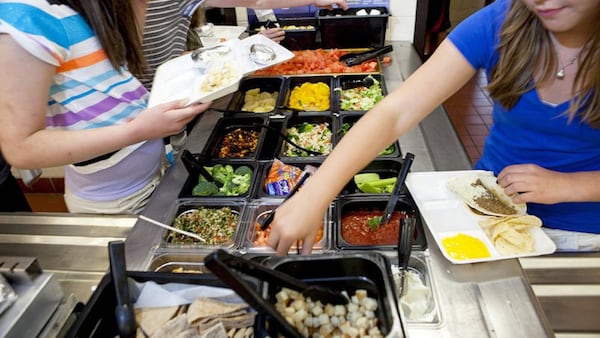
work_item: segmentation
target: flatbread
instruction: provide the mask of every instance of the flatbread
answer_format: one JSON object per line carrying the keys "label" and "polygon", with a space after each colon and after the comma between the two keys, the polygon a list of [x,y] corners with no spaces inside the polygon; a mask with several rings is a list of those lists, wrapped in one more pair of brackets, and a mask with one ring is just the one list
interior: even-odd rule
{"label": "flatbread", "polygon": [[233,314],[234,316],[244,312],[248,305],[244,303],[228,303],[209,298],[200,297],[190,304],[187,312],[189,323],[192,324],[206,318],[225,317]]}
{"label": "flatbread", "polygon": [[[153,335],[156,331],[162,327],[171,319],[175,317],[178,311],[179,306],[172,306],[170,307],[161,307],[141,308],[137,308],[134,310],[136,321],[139,325],[148,335]],[[144,337],[143,333],[139,332],[138,335],[140,337]]]}
{"label": "flatbread", "polygon": [[186,314],[181,314],[176,317],[172,319],[167,322],[158,330],[149,336],[152,338],[175,337],[189,328],[189,326]]}
{"label": "flatbread", "polygon": [[493,175],[479,174],[469,174],[455,177],[447,182],[447,187],[456,194],[466,203],[472,208],[486,215],[497,216],[516,216],[526,214],[526,203],[517,204],[512,201],[512,198],[505,193],[503,188],[496,183],[496,179]]}

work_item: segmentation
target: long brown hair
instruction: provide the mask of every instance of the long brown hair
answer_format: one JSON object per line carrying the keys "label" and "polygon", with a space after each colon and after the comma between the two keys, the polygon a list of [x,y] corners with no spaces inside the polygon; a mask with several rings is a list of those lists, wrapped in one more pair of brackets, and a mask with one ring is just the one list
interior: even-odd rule
{"label": "long brown hair", "polygon": [[121,67],[125,67],[137,77],[141,76],[146,65],[145,59],[142,51],[141,32],[142,27],[138,27],[135,14],[130,0],[47,0],[52,4],[63,4],[72,8],[82,16],[94,31],[111,63],[116,70],[120,71]]}
{"label": "long brown hair", "polygon": [[[498,46],[499,60],[491,71],[488,89],[491,97],[499,102],[505,108],[512,108],[523,94],[534,87],[534,82],[541,83],[549,80],[556,73],[557,63],[557,58],[550,35],[536,16],[520,0],[513,0],[500,32],[500,41]],[[581,52],[579,58],[580,62],[575,78],[572,94],[574,98],[571,102],[567,113],[571,122],[577,114],[585,122],[595,128],[600,128],[600,21],[597,22],[590,40]]]}

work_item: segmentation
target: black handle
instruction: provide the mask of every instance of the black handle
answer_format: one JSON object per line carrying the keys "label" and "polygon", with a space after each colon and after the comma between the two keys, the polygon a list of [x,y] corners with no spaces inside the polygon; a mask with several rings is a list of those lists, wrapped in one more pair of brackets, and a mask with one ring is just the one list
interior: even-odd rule
{"label": "black handle", "polygon": [[[246,260],[230,254],[219,248],[204,258],[204,265],[210,270],[241,297],[253,308],[262,313],[266,313],[269,318],[273,319],[272,324],[276,325],[283,337],[299,338],[303,337],[274,307],[273,305],[261,297],[256,291],[240,278],[239,274],[231,270],[230,267],[247,272],[251,275],[258,277],[257,275],[269,276],[274,271],[268,269],[257,263]],[[269,273],[264,273],[265,269]],[[266,279],[270,281],[271,277]]]}
{"label": "black handle", "polygon": [[117,303],[115,310],[115,314],[118,331],[121,338],[126,338],[135,337],[137,326],[133,309],[130,299],[126,270],[125,254],[123,241],[111,241],[109,244],[109,256],[111,273],[113,284],[115,288],[115,292]]}
{"label": "black handle", "polygon": [[387,224],[391,217],[398,199],[401,188],[403,186],[410,168],[414,159],[414,154],[408,152],[405,157],[399,174],[397,179],[389,201],[385,208],[380,222],[380,226]]}
{"label": "black handle", "polygon": [[358,53],[353,55],[347,54],[349,55],[344,55],[340,57],[340,61],[344,62],[347,66],[351,66],[358,65],[366,61],[379,56],[393,51],[393,45],[388,45],[371,51],[369,51],[362,53]]}
{"label": "black handle", "polygon": [[[296,193],[306,180],[311,174],[308,172],[304,171],[304,173],[303,171],[299,180],[296,184],[290,191],[287,196],[283,199],[282,204],[290,198]],[[273,220],[277,208],[274,208],[268,215],[264,220],[261,225],[261,229],[262,231],[266,230]]]}
{"label": "black handle", "polygon": [[192,153],[188,150],[184,149],[181,154],[181,159],[184,164],[189,175],[196,178],[201,175],[209,182],[213,183],[220,187],[222,183],[216,181],[212,175],[207,171],[201,163],[198,163],[196,159]]}

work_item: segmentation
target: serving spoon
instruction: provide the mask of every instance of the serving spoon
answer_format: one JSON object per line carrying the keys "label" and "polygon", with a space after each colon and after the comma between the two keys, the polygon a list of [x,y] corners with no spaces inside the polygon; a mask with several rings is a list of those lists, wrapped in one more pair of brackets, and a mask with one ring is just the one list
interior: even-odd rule
{"label": "serving spoon", "polygon": [[188,232],[184,230],[179,229],[163,223],[150,218],[143,215],[139,215],[139,218],[154,225],[158,226],[171,231],[187,236],[197,239],[205,244],[206,240],[205,239],[198,235],[194,233]]}

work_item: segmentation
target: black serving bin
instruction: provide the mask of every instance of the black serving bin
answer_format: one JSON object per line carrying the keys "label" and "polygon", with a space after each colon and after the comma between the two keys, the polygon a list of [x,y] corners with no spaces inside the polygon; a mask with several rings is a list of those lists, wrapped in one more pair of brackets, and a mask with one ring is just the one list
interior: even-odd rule
{"label": "black serving bin", "polygon": [[[292,50],[298,50],[315,49],[317,46],[317,39],[318,23],[316,17],[300,17],[296,18],[279,18],[277,23],[285,32],[285,38],[280,44],[286,48]],[[258,33],[262,26],[266,28],[267,24],[272,25],[276,23],[258,22],[250,25],[250,34],[254,34]]]}
{"label": "black serving bin", "polygon": [[[343,135],[342,129],[346,123],[351,126],[359,120],[364,114],[355,112],[356,113],[344,113],[340,114],[338,128],[336,131],[336,135],[338,142],[342,139]],[[398,158],[402,155],[399,142],[400,141],[396,140],[389,146],[393,146],[393,151],[390,147],[389,152],[387,149],[382,151],[377,157],[378,159],[389,158]]]}
{"label": "black serving bin", "polygon": [[305,83],[316,83],[321,82],[325,84],[329,87],[329,108],[321,111],[312,110],[312,112],[321,112],[330,111],[334,108],[333,103],[333,89],[335,85],[334,78],[333,76],[297,76],[293,77],[289,77],[286,83],[285,88],[283,104],[284,106],[289,107],[289,102],[291,93],[293,89],[300,86]]}
{"label": "black serving bin", "polygon": [[[381,179],[393,178],[398,176],[402,166],[402,162],[400,160],[388,159],[377,159],[369,164],[358,173],[375,173],[379,175]],[[342,189],[340,196],[389,196],[389,193],[365,193],[359,190],[353,179]],[[408,195],[408,190],[404,185],[401,189],[401,194]]]}
{"label": "black serving bin", "polygon": [[[278,92],[273,109],[265,113],[272,113],[276,112],[276,107],[282,104],[280,101],[282,100],[285,80],[283,77],[250,77],[248,78],[244,78],[240,84],[238,91],[233,94],[227,109],[233,111],[238,111],[241,113],[254,113],[249,111],[243,111],[245,95],[247,91],[258,88],[262,94],[262,92],[273,93]],[[263,113],[255,113],[259,115]]]}
{"label": "black serving bin", "polygon": [[[103,277],[88,301],[81,311],[77,315],[75,321],[67,333],[65,337],[73,338],[77,337],[84,338],[97,338],[114,337],[118,336],[118,331],[115,316],[115,309],[117,305],[115,289],[110,273]],[[170,283],[177,283],[218,287],[222,287],[227,288],[227,286],[212,274],[167,273],[132,271],[128,271],[127,275],[130,280],[141,283],[151,281],[161,284]],[[258,289],[258,281],[249,277],[245,277],[248,284]],[[257,327],[255,322],[255,332],[262,332]],[[134,302],[133,292],[130,292]]]}
{"label": "black serving bin", "polygon": [[368,77],[371,77],[378,82],[381,89],[382,96],[385,97],[388,93],[385,84],[384,78],[383,74],[351,74],[347,75],[341,75],[336,77],[336,82],[333,101],[334,101],[334,110],[340,112],[361,112],[363,113],[371,109],[346,109],[342,108],[341,101],[341,95],[345,84],[352,84],[362,80]]}
{"label": "black serving bin", "polygon": [[[332,233],[335,238],[336,247],[341,250],[396,250],[400,230],[383,238],[389,240],[387,244],[382,242],[377,244],[362,244],[357,242],[353,243],[349,242],[344,236],[342,218],[349,212],[359,211],[372,212],[378,215],[382,215],[389,199],[389,195],[383,195],[379,197],[372,196],[358,197],[343,197],[338,199],[336,203],[332,225]],[[394,212],[399,212],[403,218],[412,215],[416,218],[415,229],[413,234],[412,249],[421,251],[426,249],[426,241],[422,223],[414,202],[409,195],[400,195],[395,207]],[[374,239],[374,235],[367,233],[369,239]]]}
{"label": "black serving bin", "polygon": [[[330,113],[305,113],[301,114],[294,114],[286,118],[282,130],[283,134],[287,135],[290,128],[300,126],[306,123],[319,125],[325,123],[329,126],[327,127],[331,132],[331,148],[332,150],[337,141],[337,137],[335,131],[337,127],[338,119]],[[287,147],[294,147],[292,145],[282,139],[279,144],[279,149],[277,153],[278,158],[285,163],[292,163],[313,161],[314,162],[322,162],[327,156],[329,152],[319,155],[297,156],[291,156],[286,153]]]}
{"label": "black serving bin", "polygon": [[[266,133],[264,127],[268,121],[265,117],[257,116],[237,117],[227,116],[219,119],[214,128],[202,152],[202,158],[207,160],[220,158],[225,159],[244,161],[255,161],[259,156]],[[255,149],[251,151],[243,156],[222,156],[220,153],[223,143],[228,134],[238,128],[246,132],[256,132],[258,136]],[[250,140],[244,139],[245,143]]]}
{"label": "black serving bin", "polygon": [[[388,259],[379,252],[349,252],[342,255],[338,253],[325,253],[321,255],[303,256],[269,256],[263,259],[262,263],[274,270],[285,273],[311,284],[321,285],[340,291],[347,291],[349,295],[353,295],[356,290],[363,289],[367,291],[368,296],[377,300],[378,306],[375,314],[378,319],[378,326],[384,336],[399,338],[405,336],[404,327],[400,317],[393,284],[393,278]],[[266,283],[263,287],[263,296],[275,304],[275,294],[281,290],[281,286]]]}
{"label": "black serving bin", "polygon": [[251,168],[253,172],[251,178],[250,186],[246,192],[242,194],[234,196],[219,195],[203,196],[196,196],[192,193],[195,186],[198,184],[200,175],[194,176],[188,170],[188,176],[179,194],[180,199],[192,198],[205,199],[210,199],[214,198],[218,199],[239,198],[253,198],[255,195],[257,181],[262,171],[260,165],[257,161],[246,161],[226,160],[212,159],[202,163],[203,166],[208,167],[212,167],[218,164],[225,165],[231,165],[234,170],[242,166],[247,166]]}
{"label": "black serving bin", "polygon": [[[317,16],[321,35],[322,48],[364,48],[371,47],[376,48],[384,45],[389,15],[390,15],[386,7],[372,7],[370,8],[352,8],[345,11],[339,7],[332,10],[322,9],[317,12]],[[356,15],[360,10],[365,10],[368,14],[372,10],[380,11],[380,15]]]}

